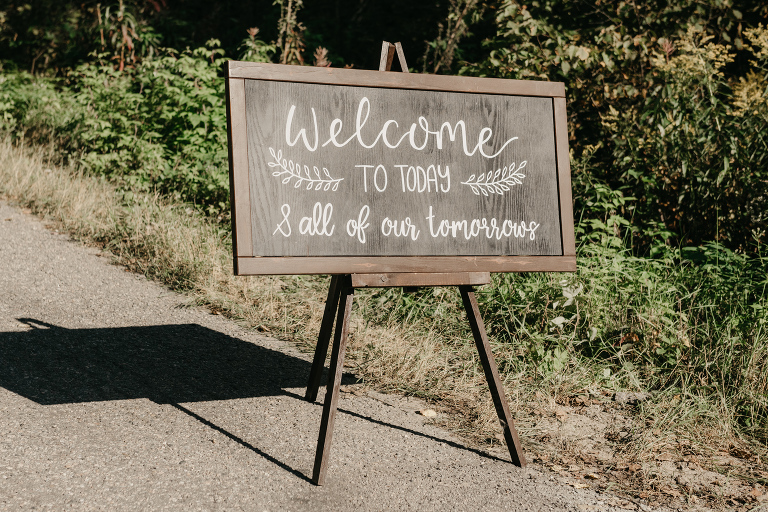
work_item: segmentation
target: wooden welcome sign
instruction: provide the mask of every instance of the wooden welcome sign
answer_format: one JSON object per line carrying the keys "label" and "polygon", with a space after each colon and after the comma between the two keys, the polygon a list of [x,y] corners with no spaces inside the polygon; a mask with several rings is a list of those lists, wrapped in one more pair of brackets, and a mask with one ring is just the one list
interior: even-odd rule
{"label": "wooden welcome sign", "polygon": [[[471,286],[490,282],[489,272],[572,271],[576,268],[564,86],[559,83],[461,77],[233,62],[226,66],[233,232],[234,272],[239,275],[272,274],[333,274],[306,398],[315,400],[336,313],[337,318],[329,383],[313,479],[320,485],[324,478],[353,291],[356,287],[459,285],[514,463],[525,465]],[[384,43],[381,70],[389,69],[396,46]],[[402,68],[408,69],[398,45]]]}

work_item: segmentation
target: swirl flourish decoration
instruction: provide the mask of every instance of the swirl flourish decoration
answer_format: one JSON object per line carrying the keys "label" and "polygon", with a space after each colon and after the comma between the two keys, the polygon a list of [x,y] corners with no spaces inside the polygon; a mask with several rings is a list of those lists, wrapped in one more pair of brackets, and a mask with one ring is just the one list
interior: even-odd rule
{"label": "swirl flourish decoration", "polygon": [[272,176],[278,177],[282,177],[282,183],[287,184],[295,179],[294,187],[298,188],[306,183],[306,190],[312,190],[337,191],[343,178],[333,178],[329,173],[327,169],[323,167],[322,174],[320,170],[316,165],[311,169],[306,165],[283,158],[283,154],[282,150],[275,151],[272,147],[269,147],[269,151],[274,161],[268,163],[270,168],[279,168],[272,172]]}
{"label": "swirl flourish decoration", "polygon": [[527,166],[527,161],[523,161],[515,170],[516,163],[512,163],[510,166],[506,166],[495,171],[491,170],[486,173],[482,173],[478,176],[472,174],[467,181],[460,183],[469,186],[474,194],[487,196],[490,194],[502,194],[510,190],[513,185],[522,185],[522,180],[526,176],[520,172]]}

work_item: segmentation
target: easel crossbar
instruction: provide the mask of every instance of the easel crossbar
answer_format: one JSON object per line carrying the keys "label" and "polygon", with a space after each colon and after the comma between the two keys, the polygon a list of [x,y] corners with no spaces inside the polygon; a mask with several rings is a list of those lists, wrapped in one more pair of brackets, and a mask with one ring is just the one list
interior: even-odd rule
{"label": "easel crossbar", "polygon": [[384,287],[417,287],[440,286],[483,285],[490,283],[490,272],[470,272],[468,273],[392,273],[370,274],[351,274],[353,288]]}

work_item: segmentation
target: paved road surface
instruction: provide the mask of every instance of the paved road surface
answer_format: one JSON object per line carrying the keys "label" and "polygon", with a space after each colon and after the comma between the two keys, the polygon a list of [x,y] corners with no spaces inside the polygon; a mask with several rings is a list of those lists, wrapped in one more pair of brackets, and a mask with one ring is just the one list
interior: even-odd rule
{"label": "paved road surface", "polygon": [[539,468],[517,469],[503,451],[488,453],[472,450],[454,436],[424,423],[417,402],[389,395],[341,396],[326,486],[319,488],[309,483],[322,406],[302,400],[310,359],[288,344],[250,332],[201,308],[184,306],[185,298],[113,265],[96,251],[46,229],[38,220],[0,201],[0,510],[236,510],[259,511],[436,510],[610,510],[602,496],[556,483]]}

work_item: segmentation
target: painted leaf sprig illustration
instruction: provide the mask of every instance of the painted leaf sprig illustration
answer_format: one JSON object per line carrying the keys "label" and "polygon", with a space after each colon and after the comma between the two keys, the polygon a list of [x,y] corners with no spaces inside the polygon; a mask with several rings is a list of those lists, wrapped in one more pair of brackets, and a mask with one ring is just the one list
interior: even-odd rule
{"label": "painted leaf sprig illustration", "polygon": [[334,178],[329,174],[328,169],[324,168],[321,170],[315,165],[311,169],[306,165],[283,158],[282,150],[275,151],[272,147],[269,147],[269,151],[274,161],[268,163],[269,167],[279,169],[272,172],[272,176],[278,177],[282,177],[282,184],[288,184],[295,179],[294,186],[296,189],[305,184],[307,190],[312,190],[337,191],[343,178]]}
{"label": "painted leaf sprig illustration", "polygon": [[523,161],[515,170],[516,163],[512,163],[510,166],[506,166],[495,171],[491,170],[486,173],[482,173],[479,175],[472,174],[467,181],[461,183],[469,186],[474,194],[487,196],[490,194],[502,194],[510,190],[513,185],[521,185],[525,176],[521,171],[527,166],[527,161]]}

